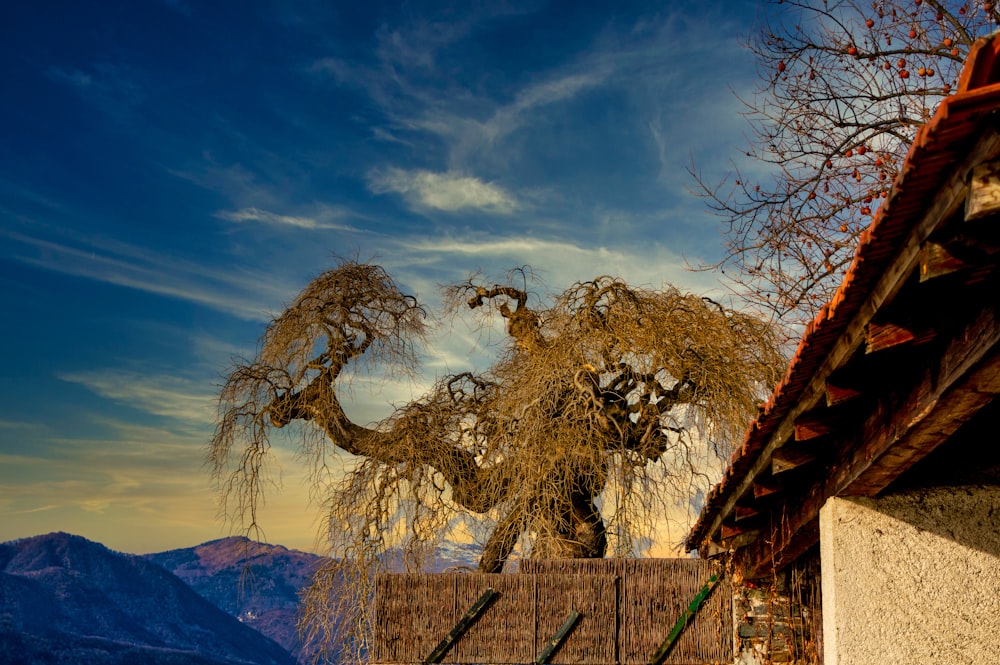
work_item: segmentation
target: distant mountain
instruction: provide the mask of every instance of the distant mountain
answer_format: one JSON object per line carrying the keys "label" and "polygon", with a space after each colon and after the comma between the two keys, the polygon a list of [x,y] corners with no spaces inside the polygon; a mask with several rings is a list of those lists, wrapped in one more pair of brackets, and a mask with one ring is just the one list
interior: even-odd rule
{"label": "distant mountain", "polygon": [[[438,545],[432,555],[421,561],[422,570],[429,573],[476,571],[482,552],[482,546],[470,543],[457,543],[446,541]],[[381,557],[381,561],[387,571],[392,572],[403,572],[407,570],[405,550],[394,548],[386,551]]]}
{"label": "distant mountain", "polygon": [[[145,555],[147,559],[160,565],[174,574],[207,600],[280,644],[301,662],[308,662],[308,655],[303,653],[297,630],[299,594],[309,583],[314,572],[322,565],[324,558],[316,555],[258,542],[242,537],[229,537],[192,547]],[[430,565],[433,572],[476,567],[482,548],[472,545],[447,543],[438,550]],[[386,556],[389,569],[402,569],[402,553],[393,549]]]}
{"label": "distant mountain", "polygon": [[446,541],[438,547],[435,558],[431,566],[431,572],[449,572],[463,570],[477,570],[479,560],[482,554],[482,546],[470,543],[456,543]]}
{"label": "distant mountain", "polygon": [[300,656],[301,647],[297,632],[299,594],[325,559],[316,555],[288,549],[282,546],[259,543],[242,537],[230,537],[187,548],[147,555],[147,559],[160,565],[181,579],[205,599],[277,642],[296,657]]}
{"label": "distant mountain", "polygon": [[0,665],[70,664],[121,665],[140,663],[147,665],[291,665],[295,661],[285,649],[211,604],[166,570],[140,557],[116,553],[99,544],[69,534],[57,533],[0,544]]}

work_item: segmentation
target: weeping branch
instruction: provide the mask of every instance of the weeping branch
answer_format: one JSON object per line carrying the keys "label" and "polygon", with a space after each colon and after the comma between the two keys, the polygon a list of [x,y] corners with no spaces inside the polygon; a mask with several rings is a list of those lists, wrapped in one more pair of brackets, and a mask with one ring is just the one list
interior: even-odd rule
{"label": "weeping branch", "polygon": [[[397,550],[414,566],[461,522],[468,525],[483,547],[480,570],[500,572],[516,550],[521,557],[604,557],[609,546],[626,554],[657,518],[650,496],[663,495],[662,504],[682,502],[693,483],[703,483],[705,463],[713,454],[725,459],[782,366],[774,330],[763,322],[669,287],[657,290],[637,288],[609,276],[575,284],[543,305],[531,306],[525,268],[512,274],[525,284],[465,282],[446,291],[453,310],[471,310],[487,328],[495,315],[506,324],[506,338],[489,370],[441,377],[425,395],[399,407],[384,421],[364,426],[350,421],[337,394],[357,373],[371,367],[414,373],[427,313],[378,266],[346,262],[316,278],[266,330],[255,358],[235,365],[220,393],[218,423],[209,454],[224,509],[245,528],[257,525],[257,511],[264,497],[271,436],[281,430],[299,439],[299,453],[308,463],[335,567],[324,574],[327,592],[338,574],[351,589],[338,625],[306,625],[317,640],[347,639],[362,654],[365,630],[371,625],[364,600],[372,574]],[[327,621],[330,602],[315,590],[306,623]],[[342,473],[331,472],[330,458],[352,459]]]}

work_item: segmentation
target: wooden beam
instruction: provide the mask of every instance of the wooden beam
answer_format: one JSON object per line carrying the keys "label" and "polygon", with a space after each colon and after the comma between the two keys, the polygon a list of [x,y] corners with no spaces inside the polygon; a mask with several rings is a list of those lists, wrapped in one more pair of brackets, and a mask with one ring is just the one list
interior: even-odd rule
{"label": "wooden beam", "polygon": [[866,354],[870,354],[899,346],[904,344],[911,343],[915,345],[924,343],[931,340],[936,336],[936,332],[932,329],[917,330],[912,327],[896,323],[882,323],[870,322],[866,331]]}
{"label": "wooden beam", "polygon": [[[824,389],[826,400],[821,401],[816,407],[797,418],[794,424],[794,442],[799,443],[806,442],[834,433],[848,424],[856,420],[866,402],[859,400],[849,403],[851,399],[842,399],[837,406],[831,407],[825,404],[829,399],[829,391],[830,383],[826,382]],[[855,368],[859,381],[863,381],[869,390],[878,387],[872,381],[868,373],[872,362],[866,362],[860,369]],[[803,446],[788,444],[775,450],[792,449],[803,450]],[[860,396],[861,392],[856,392],[855,397]],[[867,372],[862,376],[861,371]]]}
{"label": "wooden beam", "polygon": [[725,551],[738,550],[752,544],[762,535],[762,529],[753,529],[745,532],[726,540],[721,541]]}
{"label": "wooden beam", "polygon": [[728,540],[741,535],[751,533],[759,533],[760,530],[759,526],[752,527],[736,524],[723,523],[720,533],[723,540]]}
{"label": "wooden beam", "polygon": [[965,208],[965,220],[970,221],[991,215],[1000,211],[1000,161],[993,161],[977,165],[972,169],[969,179],[969,191]]}
{"label": "wooden beam", "polygon": [[844,495],[875,495],[947,439],[978,410],[1000,395],[1000,304],[989,304],[984,307],[956,333],[940,353],[922,363],[926,370],[913,384],[881,397],[867,418],[839,441],[837,463],[825,468],[807,492],[796,498],[794,504],[782,504],[780,533],[762,539],[774,544],[756,548],[742,557],[749,578],[755,576],[773,562],[790,561],[793,557],[781,551],[793,543],[803,551],[816,542],[802,542],[798,532],[805,529],[804,534],[816,532],[819,510],[829,497]]}
{"label": "wooden beam", "polygon": [[907,240],[903,243],[891,265],[883,272],[882,276],[810,381],[803,389],[799,398],[776,429],[746,474],[727,492],[726,497],[699,536],[699,541],[710,542],[718,531],[723,520],[731,513],[736,502],[754,483],[756,476],[769,469],[772,452],[793,437],[795,420],[825,397],[826,380],[834,370],[842,366],[864,342],[864,329],[883,303],[890,301],[904,286],[906,277],[914,273],[918,265],[920,247],[941,223],[960,208],[965,198],[966,179],[974,166],[994,157],[1000,149],[1000,133],[994,130],[987,130],[936,194],[921,216],[912,227]]}
{"label": "wooden beam", "polygon": [[890,323],[882,323],[870,322],[866,331],[866,354],[872,353],[894,347],[914,340],[916,336],[912,331],[902,326]]}
{"label": "wooden beam", "polygon": [[854,399],[862,395],[862,391],[842,384],[835,383],[828,379],[826,386],[825,393],[827,406],[831,407],[839,405]]}
{"label": "wooden beam", "polygon": [[699,549],[699,553],[702,558],[710,559],[729,552],[729,548],[717,542],[711,541],[706,541]]}
{"label": "wooden beam", "polygon": [[[781,528],[782,521],[778,515],[772,521],[775,526],[735,553],[733,561],[735,568],[743,573],[746,579],[755,579],[765,577],[772,577],[775,570],[780,570],[793,562],[819,542],[819,528],[818,519],[793,532],[788,532]],[[771,545],[778,544],[777,548]]]}
{"label": "wooden beam", "polygon": [[[853,356],[844,360],[843,364],[828,376],[825,380],[824,396],[827,409],[813,408],[813,414],[826,413],[828,419],[841,421],[845,418],[855,419],[864,409],[870,408],[869,396],[878,393],[881,385],[892,376],[893,371],[883,371],[883,368],[890,370],[895,366],[896,361],[891,354],[865,354],[862,339]],[[866,330],[861,330],[861,336],[865,334]],[[873,376],[879,379],[873,382]]]}
{"label": "wooden beam", "polygon": [[814,462],[818,459],[814,452],[799,447],[787,445],[778,449],[772,454],[771,467],[771,471],[772,475],[777,475],[800,467]]}
{"label": "wooden beam", "polygon": [[753,495],[757,499],[777,493],[781,491],[781,485],[774,481],[761,478],[753,480]]}
{"label": "wooden beam", "polygon": [[1000,352],[966,380],[965,385],[939,398],[934,405],[934,412],[926,414],[916,413],[910,424],[911,428],[907,435],[892,446],[887,448],[872,461],[844,491],[845,495],[874,496],[884,489],[906,471],[950,437],[979,410],[1000,394]]}
{"label": "wooden beam", "polygon": [[935,242],[927,242],[920,249],[920,283],[971,267],[969,263],[959,258],[955,257],[945,245]]}
{"label": "wooden beam", "polygon": [[834,427],[827,413],[804,415],[795,421],[794,430],[794,440],[797,442],[807,441],[827,434],[833,431]]}
{"label": "wooden beam", "polygon": [[753,505],[737,504],[736,503],[734,515],[737,522],[755,517],[761,514],[760,509]]}

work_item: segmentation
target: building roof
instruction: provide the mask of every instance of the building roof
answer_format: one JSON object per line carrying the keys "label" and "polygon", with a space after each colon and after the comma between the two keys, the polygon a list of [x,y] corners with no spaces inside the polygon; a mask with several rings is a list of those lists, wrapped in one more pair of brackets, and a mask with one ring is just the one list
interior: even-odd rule
{"label": "building roof", "polygon": [[[808,325],[783,378],[750,427],[722,479],[707,496],[705,506],[687,538],[687,546],[708,555],[719,548],[738,549],[757,540],[777,541],[773,547],[788,546],[787,558],[813,545],[818,508],[830,493],[874,493],[885,487],[851,488],[876,460],[860,458],[851,473],[842,472],[843,464],[851,461],[866,444],[856,433],[877,424],[874,409],[887,408],[900,386],[885,385],[882,373],[888,367],[867,357],[880,348],[877,339],[908,309],[921,310],[926,300],[914,284],[930,278],[919,271],[935,271],[933,255],[939,236],[951,248],[968,229],[955,226],[954,216],[965,199],[964,188],[973,167],[994,157],[1000,147],[995,131],[995,113],[1000,107],[1000,37],[983,38],[973,46],[955,94],[943,100],[930,121],[919,129],[891,190],[860,240],[852,263],[834,297]],[[812,504],[790,534],[784,524],[788,500]],[[962,285],[982,281],[983,271],[946,253],[951,262],[940,274],[972,268],[976,276],[964,275]],[[933,448],[928,444],[916,455],[884,473],[889,482]],[[911,331],[892,326],[900,335],[889,346],[901,340],[911,347],[920,346],[921,338]],[[812,471],[783,483],[780,475],[799,466],[812,466]],[[895,444],[890,441],[880,450],[861,452],[883,458]],[[933,353],[947,353],[947,340],[939,340]],[[947,306],[947,290],[930,291]],[[835,472],[843,477],[841,483],[829,483],[829,475]],[[979,234],[974,244],[993,246]],[[754,523],[750,517],[766,514],[770,518]],[[874,392],[873,400],[851,399]],[[756,528],[739,528],[741,520]],[[770,528],[770,536],[761,540],[760,536]],[[775,551],[758,553],[773,557]]]}

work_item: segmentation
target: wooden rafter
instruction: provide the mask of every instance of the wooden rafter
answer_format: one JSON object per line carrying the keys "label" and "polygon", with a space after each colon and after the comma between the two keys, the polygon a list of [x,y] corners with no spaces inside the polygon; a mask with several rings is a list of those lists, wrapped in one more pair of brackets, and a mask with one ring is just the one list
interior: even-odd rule
{"label": "wooden rafter", "polygon": [[862,390],[834,380],[828,380],[826,384],[825,393],[827,406],[836,406],[847,402],[861,396],[863,394]]}
{"label": "wooden rafter", "polygon": [[748,576],[765,573],[768,565],[776,561],[787,562],[815,543],[812,536],[821,506],[833,495],[875,495],[950,437],[965,422],[1000,393],[1000,303],[983,303],[976,315],[956,332],[949,343],[922,363],[926,370],[915,382],[881,397],[863,422],[845,430],[835,444],[839,451],[837,464],[826,468],[815,479],[808,493],[776,508],[780,515],[771,514],[771,535],[760,540],[768,545],[749,548],[740,555]]}
{"label": "wooden rafter", "polygon": [[969,194],[967,198],[965,209],[965,221],[971,221],[1000,212],[1000,162],[992,161],[977,165],[972,169],[969,179]]}
{"label": "wooden rafter", "polygon": [[757,478],[753,484],[753,494],[756,500],[757,499],[778,493],[781,491],[781,485],[772,479],[762,478]]}
{"label": "wooden rafter", "polygon": [[[965,201],[966,180],[972,168],[1000,152],[1000,134],[988,129],[953,171],[910,227],[910,231],[863,301],[853,312],[853,316],[812,372],[811,377],[748,465],[726,490],[703,527],[700,545],[706,555],[720,537],[722,525],[734,512],[742,497],[750,495],[759,500],[777,490],[772,478],[775,453],[813,426],[822,406],[846,403],[864,395],[867,409],[877,397],[864,382],[856,382],[841,370],[869,343],[869,323],[909,285],[919,284],[922,251],[931,236],[947,220],[956,215]],[[848,442],[842,432],[829,432],[848,459],[831,465],[821,465],[812,484],[796,495],[796,506],[781,505],[770,511],[772,526],[770,534],[748,543],[740,556],[756,566],[763,561],[785,560],[793,551],[804,551],[815,544],[818,532],[817,519],[819,508],[832,491],[841,492],[873,464],[872,460],[882,456],[898,445],[918,413],[911,413],[907,403],[897,405],[911,420],[894,422],[898,434],[883,442],[885,449],[875,450],[866,447],[860,453],[861,439]],[[878,424],[872,421],[859,427],[843,425],[856,434]],[[923,388],[934,394],[950,384],[946,382]],[[892,412],[883,411],[885,402],[879,402],[875,410],[892,419]],[[934,344],[921,347],[922,354],[930,347],[948,346],[945,341],[939,340]],[[931,338],[923,331],[911,340]],[[773,510],[781,510],[783,514],[776,518]],[[987,275],[993,270],[988,267],[982,274]],[[778,453],[779,474],[782,454]],[[748,510],[745,502],[740,510]]]}
{"label": "wooden rafter", "polygon": [[895,347],[912,341],[917,337],[913,331],[903,326],[892,323],[882,323],[870,322],[866,331],[866,353],[872,353]]}
{"label": "wooden rafter", "polygon": [[790,471],[811,464],[817,460],[817,456],[814,450],[804,448],[797,446],[789,445],[778,449],[773,453],[771,463],[771,471],[772,475],[776,475]]}
{"label": "wooden rafter", "polygon": [[952,254],[951,250],[943,243],[929,241],[921,247],[920,256],[920,280],[923,282],[969,268],[970,264]]}

